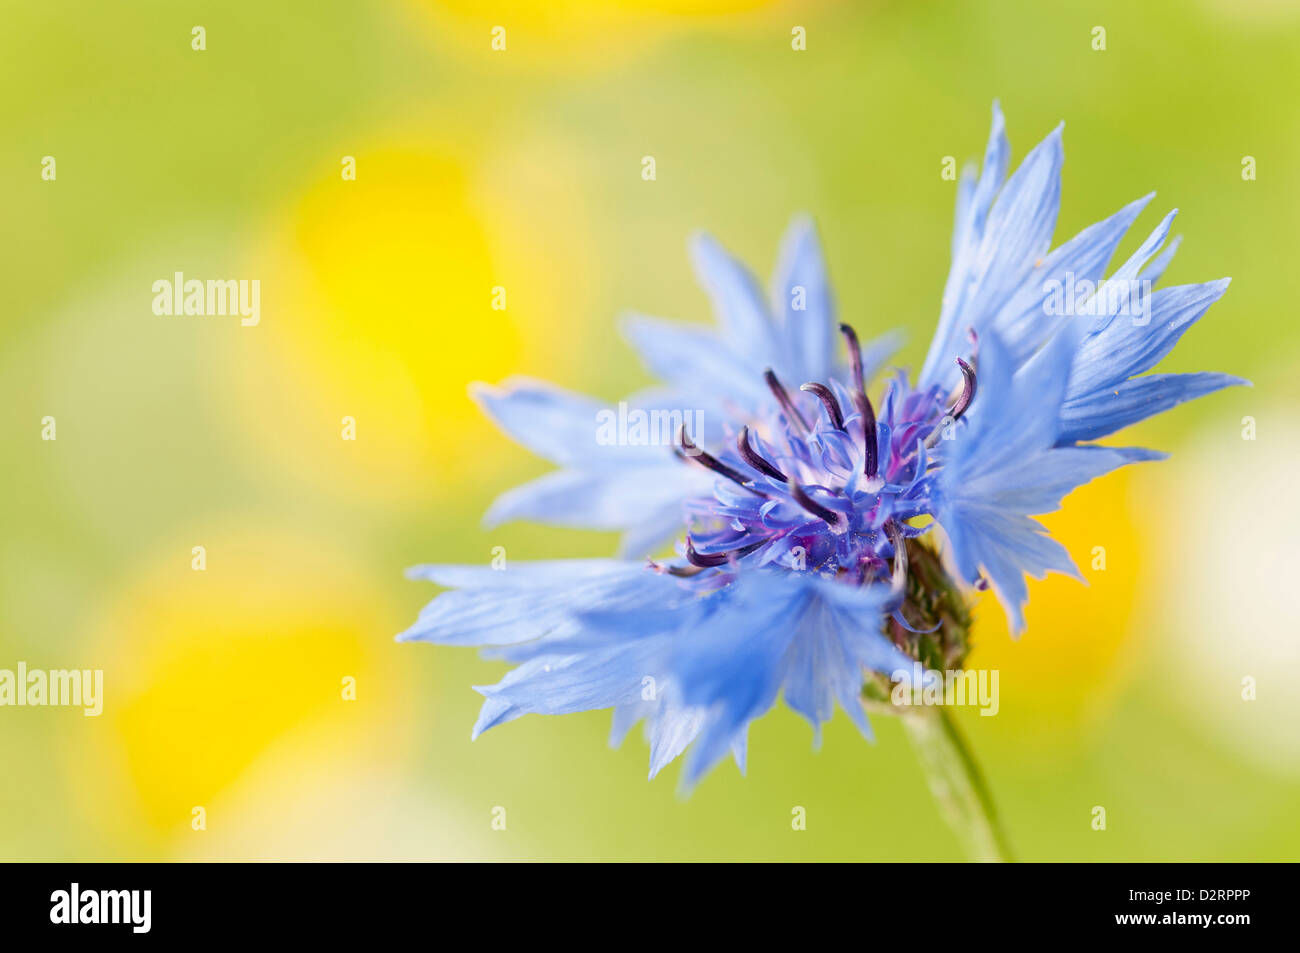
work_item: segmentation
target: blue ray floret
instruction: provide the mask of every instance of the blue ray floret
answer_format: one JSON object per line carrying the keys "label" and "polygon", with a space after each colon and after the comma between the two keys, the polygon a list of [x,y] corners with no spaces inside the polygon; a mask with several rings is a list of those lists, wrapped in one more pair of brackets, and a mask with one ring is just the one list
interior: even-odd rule
{"label": "blue ray floret", "polygon": [[1008,179],[1010,150],[997,104],[982,169],[959,182],[951,265],[933,343],[916,381],[892,370],[873,401],[869,386],[898,344],[893,334],[863,346],[851,325],[838,324],[820,246],[811,222],[796,219],[785,240],[770,298],[744,267],[707,235],[692,240],[692,259],[718,317],[717,328],[632,316],[623,325],[630,341],[665,388],[630,396],[625,407],[673,421],[698,408],[668,441],[595,439],[600,402],[521,378],[473,391],[483,408],[507,433],[561,469],[503,495],[489,510],[489,523],[518,518],[623,532],[621,557],[646,557],[677,536],[674,557],[644,560],[561,560],[508,567],[428,565],[411,572],[447,588],[399,638],[478,647],[517,665],[498,684],[477,688],[486,698],[474,734],[524,715],[613,709],[613,743],[643,719],[651,742],[651,777],[690,746],[684,779],[689,786],[730,752],[744,768],[748,724],[782,698],[819,730],[837,705],[869,736],[862,695],[867,678],[909,669],[924,644],[942,646],[944,662],[959,666],[968,650],[961,596],[969,587],[993,587],[1016,635],[1025,629],[1026,576],[1078,572],[1068,554],[1033,517],[1056,510],[1070,490],[1125,464],[1162,458],[1155,450],[1089,444],[1185,401],[1246,381],[1219,373],[1147,374],[1226,290],[1228,279],[1153,291],[1178,243],[1166,243],[1174,213],[1167,215],[1134,254],[1106,276],[1116,246],[1152,197],[1139,199],[1052,250],[1063,157],[1061,126],[1035,147]]}

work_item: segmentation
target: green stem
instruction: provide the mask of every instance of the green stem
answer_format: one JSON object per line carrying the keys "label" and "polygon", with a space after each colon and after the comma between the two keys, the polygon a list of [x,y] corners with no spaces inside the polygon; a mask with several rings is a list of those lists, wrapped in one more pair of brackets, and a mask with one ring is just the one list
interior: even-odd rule
{"label": "green stem", "polygon": [[1009,862],[1012,857],[998,819],[990,793],[978,766],[946,706],[925,706],[908,712],[900,718],[926,772],[931,792],[947,821],[961,840],[970,858],[982,862]]}

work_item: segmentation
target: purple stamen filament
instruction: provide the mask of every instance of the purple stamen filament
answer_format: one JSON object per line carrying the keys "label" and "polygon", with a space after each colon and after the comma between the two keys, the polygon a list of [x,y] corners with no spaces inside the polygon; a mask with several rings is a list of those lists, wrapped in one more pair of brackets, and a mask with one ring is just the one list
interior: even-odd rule
{"label": "purple stamen filament", "polygon": [[784,483],[789,481],[786,475],[778,468],[751,447],[749,440],[749,431],[747,426],[741,428],[737,442],[738,452],[748,465],[767,476]]}
{"label": "purple stamen filament", "polygon": [[960,418],[969,407],[975,395],[976,389],[976,376],[973,367],[961,358],[957,358],[956,361],[962,372],[964,380],[963,385],[963,390],[954,403],[948,414],[954,421]]}
{"label": "purple stamen filament", "polygon": [[649,568],[658,573],[665,573],[680,578],[691,578],[703,571],[703,567],[693,566],[675,566],[667,564],[662,564],[652,560],[648,560],[648,564]]}
{"label": "purple stamen filament", "polygon": [[838,327],[845,339],[850,360],[854,389],[854,399],[862,419],[864,435],[864,473],[869,478],[876,478],[878,467],[878,452],[876,426],[874,410],[866,393],[860,346],[858,338],[853,328],[845,322]]}
{"label": "purple stamen filament", "polygon": [[764,373],[766,383],[794,428],[804,435],[809,434],[809,426],[796,408],[791,397],[782,385],[772,370],[768,368]]}
{"label": "purple stamen filament", "polygon": [[733,560],[749,555],[768,543],[768,539],[762,539],[730,551],[716,554],[700,554],[694,548],[692,540],[687,535],[686,542],[686,558],[692,565],[702,568],[710,568],[725,565]]}
{"label": "purple stamen filament", "polygon": [[814,382],[810,382],[801,385],[800,391],[812,393],[822,402],[834,427],[841,432],[845,431],[843,414],[837,400],[831,390],[825,385]]}
{"label": "purple stamen filament", "polygon": [[826,507],[810,498],[804,490],[796,483],[790,483],[790,493],[795,502],[809,512],[821,519],[833,528],[838,527],[843,519],[842,515]]}
{"label": "purple stamen filament", "polygon": [[948,411],[931,432],[924,442],[927,448],[935,446],[942,437],[943,432],[951,425],[961,418],[973,401],[976,391],[976,373],[972,366],[960,357],[955,360],[963,375],[963,387]]}
{"label": "purple stamen filament", "polygon": [[684,424],[679,432],[680,448],[675,448],[675,452],[682,458],[696,463],[732,481],[751,492],[761,496],[766,496],[762,492],[747,484],[744,476],[726,464],[706,452],[693,443],[687,434]]}

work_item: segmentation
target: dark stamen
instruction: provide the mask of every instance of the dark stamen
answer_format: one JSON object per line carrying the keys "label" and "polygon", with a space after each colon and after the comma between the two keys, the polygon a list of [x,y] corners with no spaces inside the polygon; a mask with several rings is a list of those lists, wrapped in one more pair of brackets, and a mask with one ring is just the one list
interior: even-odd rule
{"label": "dark stamen", "polygon": [[769,368],[764,373],[765,380],[792,425],[804,435],[809,434],[809,426],[796,408],[791,397],[777,378],[773,371]]}
{"label": "dark stamen", "polygon": [[976,377],[974,369],[960,357],[956,361],[962,372],[964,379],[963,389],[947,414],[954,421],[958,420],[969,407],[975,395],[976,389]]}
{"label": "dark stamen", "polygon": [[746,484],[745,477],[737,471],[700,448],[691,441],[683,424],[679,432],[679,448],[674,448],[674,452],[681,458],[698,464],[732,481],[753,493],[762,496],[766,496],[762,492]]}
{"label": "dark stamen", "polygon": [[845,339],[849,356],[853,380],[857,393],[865,393],[863,368],[859,340],[854,329],[846,323],[841,323],[838,328]]}
{"label": "dark stamen", "polygon": [[864,473],[869,478],[876,478],[878,467],[878,451],[875,412],[866,393],[860,346],[858,338],[853,328],[845,322],[838,326],[846,341],[850,361],[854,387],[854,397],[857,408],[862,417],[864,436]]}
{"label": "dark stamen", "polygon": [[957,396],[949,410],[930,433],[925,442],[927,449],[935,446],[942,437],[944,432],[963,415],[973,401],[976,391],[976,374],[974,368],[960,357],[956,359],[963,375],[963,387],[961,393]]}
{"label": "dark stamen", "polygon": [[845,431],[843,414],[837,400],[831,390],[825,385],[814,382],[802,384],[799,390],[812,393],[821,401],[827,412],[834,427],[840,431]]}
{"label": "dark stamen", "polygon": [[667,574],[679,578],[690,578],[697,575],[704,570],[702,567],[694,566],[675,566],[663,563],[659,563],[652,560],[648,560],[648,565],[651,570],[659,574]]}
{"label": "dark stamen", "polygon": [[762,539],[730,551],[716,554],[700,554],[694,548],[692,540],[687,535],[686,540],[686,558],[692,565],[702,568],[710,568],[720,566],[748,555],[767,544],[768,539]]}
{"label": "dark stamen", "polygon": [[768,461],[752,448],[749,442],[749,434],[748,427],[744,426],[740,431],[737,442],[738,451],[745,462],[756,470],[768,476],[781,482],[788,482],[786,475],[779,469]]}
{"label": "dark stamen", "polygon": [[794,501],[809,512],[821,519],[833,528],[840,526],[843,518],[840,514],[826,507],[810,498],[797,483],[790,483],[790,493]]}

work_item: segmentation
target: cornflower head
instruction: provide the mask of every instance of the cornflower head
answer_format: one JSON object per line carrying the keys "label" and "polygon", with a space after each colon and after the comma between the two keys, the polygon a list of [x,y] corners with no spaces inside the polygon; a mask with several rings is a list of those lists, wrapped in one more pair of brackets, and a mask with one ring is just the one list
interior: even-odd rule
{"label": "cornflower head", "polygon": [[[483,408],[508,434],[561,468],[498,498],[487,522],[527,518],[554,524],[622,531],[620,557],[489,566],[428,564],[410,572],[446,587],[399,638],[480,647],[516,665],[498,684],[477,688],[486,698],[473,735],[526,714],[613,709],[612,744],[646,719],[652,776],[688,748],[687,787],[730,751],[744,770],[748,725],[781,697],[819,730],[837,704],[869,736],[863,689],[920,661],[931,667],[960,668],[969,650],[967,592],[992,586],[1016,635],[1025,629],[1026,576],[1078,572],[1064,548],[1032,517],[1056,510],[1068,491],[1125,464],[1162,458],[1156,451],[1091,442],[1195,397],[1244,381],[1219,373],[1146,374],[1225,290],[1228,279],[1151,291],[1174,254],[1170,212],[1127,261],[1102,280],[1118,243],[1152,196],[1139,199],[1052,250],[1063,150],[1060,126],[1032,150],[1010,177],[1003,117],[997,103],[981,172],[968,169],[959,182],[951,265],[933,343],[914,382],[901,370],[888,371],[873,401],[870,385],[898,344],[892,335],[863,345],[849,323],[838,323],[815,229],[797,219],[785,239],[770,301],[742,265],[706,236],[692,242],[693,261],[718,315],[717,329],[632,316],[624,328],[647,365],[668,386],[629,397],[625,409],[683,423],[669,440],[596,440],[601,403],[530,379],[474,389]],[[675,556],[647,559],[676,536]]]}

